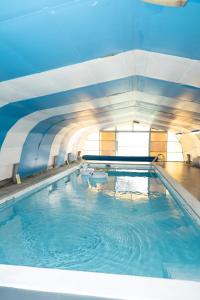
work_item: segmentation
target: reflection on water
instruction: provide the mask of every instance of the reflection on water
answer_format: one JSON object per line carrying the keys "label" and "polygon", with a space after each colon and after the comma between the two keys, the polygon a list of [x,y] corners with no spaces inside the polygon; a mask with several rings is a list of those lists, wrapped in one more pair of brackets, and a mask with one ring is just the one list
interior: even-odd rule
{"label": "reflection on water", "polygon": [[149,181],[147,177],[132,177],[125,176],[121,177],[117,177],[115,185],[115,191],[118,193],[125,193],[129,194],[133,193],[138,194],[142,194],[147,195],[148,193],[148,187]]}
{"label": "reflection on water", "polygon": [[123,171],[108,171],[109,176],[109,180],[106,178],[102,179],[98,179],[92,178],[88,176],[82,176],[82,180],[85,187],[87,187],[94,192],[94,191],[98,192],[102,191],[106,194],[110,196],[115,198],[119,198],[129,200],[136,200],[134,201],[143,200],[148,200],[155,197],[161,196],[165,196],[166,192],[166,188],[164,186],[158,178],[156,174],[149,171],[137,170],[132,170],[131,172]]}

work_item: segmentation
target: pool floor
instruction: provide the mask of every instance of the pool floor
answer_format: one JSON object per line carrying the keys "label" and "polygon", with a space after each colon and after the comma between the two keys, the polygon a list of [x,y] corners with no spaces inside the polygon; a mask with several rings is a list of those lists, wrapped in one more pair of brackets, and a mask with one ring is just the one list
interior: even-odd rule
{"label": "pool floor", "polygon": [[200,229],[171,196],[155,173],[151,172],[134,170],[130,171],[121,170],[110,172],[106,182],[98,182],[86,176],[82,176],[76,172],[15,203],[0,207],[0,263],[7,264],[54,268],[121,274],[193,280],[200,280]]}

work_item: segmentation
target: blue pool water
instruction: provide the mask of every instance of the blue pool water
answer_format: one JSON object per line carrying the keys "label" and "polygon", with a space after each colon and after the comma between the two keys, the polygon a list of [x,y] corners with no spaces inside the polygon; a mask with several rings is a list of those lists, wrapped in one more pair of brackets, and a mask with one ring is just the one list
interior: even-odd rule
{"label": "blue pool water", "polygon": [[98,183],[76,173],[64,178],[45,188],[12,204],[8,204],[0,207],[0,263],[8,264],[67,269],[110,273],[196,280],[200,280],[200,231],[198,227],[170,195],[155,173],[144,171],[133,170],[128,172],[124,171],[110,172],[107,182]]}

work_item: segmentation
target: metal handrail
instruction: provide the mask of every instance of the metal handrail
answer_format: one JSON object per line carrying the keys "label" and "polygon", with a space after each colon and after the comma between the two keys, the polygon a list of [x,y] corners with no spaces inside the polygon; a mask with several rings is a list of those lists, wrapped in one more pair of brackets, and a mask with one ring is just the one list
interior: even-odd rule
{"label": "metal handrail", "polygon": [[158,158],[158,156],[156,156],[151,163],[155,162]]}

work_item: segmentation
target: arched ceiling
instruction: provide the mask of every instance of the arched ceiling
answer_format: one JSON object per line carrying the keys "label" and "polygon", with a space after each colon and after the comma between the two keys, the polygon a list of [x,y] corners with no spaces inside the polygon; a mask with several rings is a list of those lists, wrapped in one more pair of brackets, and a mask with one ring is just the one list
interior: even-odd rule
{"label": "arched ceiling", "polygon": [[22,0],[1,0],[0,5],[0,135],[1,158],[9,154],[12,161],[19,161],[20,157],[38,156],[38,148],[44,142],[49,152],[54,138],[63,128],[73,123],[82,128],[97,124],[100,128],[108,123],[115,124],[121,119],[142,121],[158,128],[169,129],[179,132],[188,132],[200,128],[200,28],[199,24],[200,4],[199,0],[189,0],[184,7],[168,7],[150,4],[139,0],[36,0],[32,1]]}

